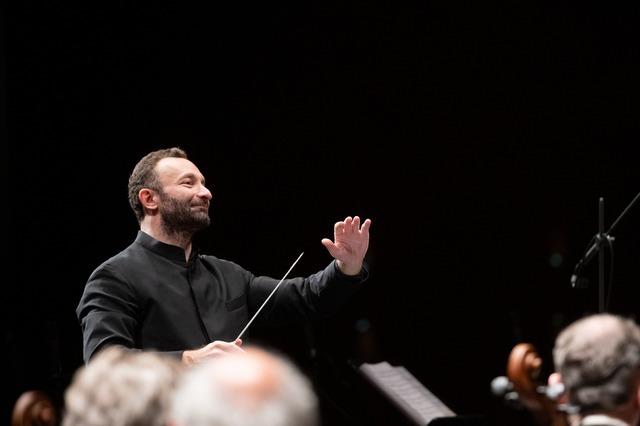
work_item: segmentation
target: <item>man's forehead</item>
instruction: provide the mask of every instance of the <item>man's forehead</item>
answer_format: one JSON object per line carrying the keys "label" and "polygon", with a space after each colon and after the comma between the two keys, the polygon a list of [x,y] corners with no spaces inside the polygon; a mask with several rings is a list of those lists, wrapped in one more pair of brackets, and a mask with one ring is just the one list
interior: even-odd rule
{"label": "man's forehead", "polygon": [[168,177],[168,178],[180,176],[184,174],[192,173],[199,176],[201,174],[198,168],[190,161],[188,159],[175,157],[167,157],[167,158],[160,159],[156,165],[156,173],[161,177]]}

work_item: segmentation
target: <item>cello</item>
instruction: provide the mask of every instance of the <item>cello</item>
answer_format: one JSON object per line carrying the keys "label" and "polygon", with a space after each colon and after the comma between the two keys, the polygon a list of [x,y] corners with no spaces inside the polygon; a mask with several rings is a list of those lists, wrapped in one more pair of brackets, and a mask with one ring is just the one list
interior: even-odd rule
{"label": "cello", "polygon": [[55,426],[58,424],[57,411],[51,399],[43,392],[34,390],[25,392],[20,396],[14,405],[12,415],[11,426]]}
{"label": "cello", "polygon": [[567,413],[561,409],[563,404],[560,403],[562,391],[554,387],[540,381],[540,376],[542,364],[542,360],[533,345],[526,343],[520,343],[513,348],[508,359],[507,371],[508,384],[512,400],[514,396],[526,409],[532,413],[538,425],[543,426],[569,426],[570,424]]}

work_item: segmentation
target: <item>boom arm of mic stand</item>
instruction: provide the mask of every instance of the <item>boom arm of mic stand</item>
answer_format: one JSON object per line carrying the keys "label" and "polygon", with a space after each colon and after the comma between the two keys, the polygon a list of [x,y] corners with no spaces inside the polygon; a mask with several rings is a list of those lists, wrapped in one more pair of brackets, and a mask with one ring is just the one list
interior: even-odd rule
{"label": "boom arm of mic stand", "polygon": [[[583,267],[587,265],[599,251],[604,241],[612,242],[616,239],[610,235],[621,220],[640,199],[640,192],[639,192],[616,219],[610,227],[607,232],[602,232],[602,226],[600,231],[591,241],[595,240],[580,260],[575,266],[573,275],[571,277],[571,283],[572,287],[575,287],[579,279],[579,275]],[[601,205],[601,211],[603,208],[603,202],[601,197],[600,201]],[[604,216],[602,210],[600,216]],[[603,221],[603,217],[601,217],[601,221]]]}

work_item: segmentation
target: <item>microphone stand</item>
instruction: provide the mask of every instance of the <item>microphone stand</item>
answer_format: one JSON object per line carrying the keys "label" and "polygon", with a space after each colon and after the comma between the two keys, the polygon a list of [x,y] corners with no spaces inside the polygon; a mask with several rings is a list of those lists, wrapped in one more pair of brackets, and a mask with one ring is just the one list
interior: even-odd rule
{"label": "microphone stand", "polygon": [[604,233],[604,199],[600,196],[598,207],[598,233],[593,237],[589,246],[585,253],[575,267],[573,275],[571,277],[571,285],[575,288],[580,282],[579,276],[583,268],[592,260],[596,253],[598,253],[598,281],[599,283],[598,288],[599,312],[605,312],[605,287],[604,252],[601,248],[605,242],[611,247],[615,238],[611,234],[621,220],[636,203],[640,198],[640,192],[634,198],[613,223],[608,230]]}

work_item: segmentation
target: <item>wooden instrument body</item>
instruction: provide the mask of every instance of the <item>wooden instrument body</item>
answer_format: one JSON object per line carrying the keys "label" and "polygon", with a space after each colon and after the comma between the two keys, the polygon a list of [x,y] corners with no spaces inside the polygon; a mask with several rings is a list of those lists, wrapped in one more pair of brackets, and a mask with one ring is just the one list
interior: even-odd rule
{"label": "wooden instrument body", "polygon": [[40,391],[27,391],[20,396],[14,405],[11,423],[12,426],[56,426],[58,423],[57,413],[54,405],[50,398],[44,393]]}
{"label": "wooden instrument body", "polygon": [[513,386],[513,390],[518,394],[518,399],[535,417],[538,424],[542,426],[569,426],[569,422],[566,414],[558,409],[558,403],[546,395],[543,389],[546,389],[546,383],[541,383],[539,379],[542,365],[542,359],[531,344],[523,343],[515,346],[510,355],[507,367],[507,375]]}

